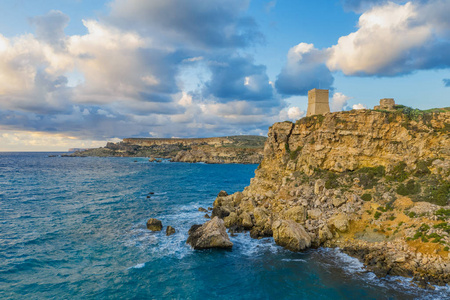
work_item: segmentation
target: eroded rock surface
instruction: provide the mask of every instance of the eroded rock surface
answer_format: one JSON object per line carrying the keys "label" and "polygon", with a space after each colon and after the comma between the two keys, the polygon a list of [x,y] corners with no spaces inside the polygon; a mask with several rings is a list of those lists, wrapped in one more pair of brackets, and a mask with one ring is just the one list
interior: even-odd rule
{"label": "eroded rock surface", "polygon": [[202,225],[193,225],[189,231],[189,236],[186,242],[191,245],[196,250],[212,248],[232,248],[233,244],[230,240],[225,228],[223,220],[218,218],[219,217],[214,217],[213,219],[207,222]]}
{"label": "eroded rock surface", "polygon": [[450,111],[445,109],[434,112],[414,112],[402,108],[390,111],[363,110],[333,113],[303,118],[294,123],[288,122],[276,123],[270,128],[264,150],[264,158],[249,186],[242,191],[231,195],[222,192],[214,202],[213,215],[224,219],[226,227],[233,233],[248,229],[252,238],[273,236],[276,243],[296,252],[309,247],[339,247],[364,262],[368,269],[382,276],[386,274],[408,276],[436,284],[450,283],[449,272],[450,223]]}

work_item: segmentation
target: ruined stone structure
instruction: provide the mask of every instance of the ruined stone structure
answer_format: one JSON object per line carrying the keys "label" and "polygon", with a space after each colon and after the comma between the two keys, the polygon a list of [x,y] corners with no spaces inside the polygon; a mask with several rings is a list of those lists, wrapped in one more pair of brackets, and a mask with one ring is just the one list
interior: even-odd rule
{"label": "ruined stone structure", "polygon": [[330,112],[329,101],[329,90],[319,89],[313,89],[308,92],[308,102],[307,115],[305,116],[310,116]]}
{"label": "ruined stone structure", "polygon": [[393,98],[382,98],[384,99],[380,99],[380,105],[373,108],[376,110],[394,110],[395,104],[395,102]]}

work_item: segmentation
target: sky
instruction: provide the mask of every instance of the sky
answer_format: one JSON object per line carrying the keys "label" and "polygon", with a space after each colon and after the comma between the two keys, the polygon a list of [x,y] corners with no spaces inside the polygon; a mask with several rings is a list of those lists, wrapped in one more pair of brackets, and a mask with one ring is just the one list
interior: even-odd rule
{"label": "sky", "polygon": [[396,103],[422,109],[450,106],[450,0],[314,0],[98,0],[0,0],[0,151],[66,151],[70,148],[103,147],[107,141],[117,141],[127,137],[205,137],[247,134],[266,135],[269,127],[275,122],[288,120],[294,121],[306,115],[308,89],[317,88],[330,89],[330,106],[332,111],[372,108],[383,98],[394,98]]}

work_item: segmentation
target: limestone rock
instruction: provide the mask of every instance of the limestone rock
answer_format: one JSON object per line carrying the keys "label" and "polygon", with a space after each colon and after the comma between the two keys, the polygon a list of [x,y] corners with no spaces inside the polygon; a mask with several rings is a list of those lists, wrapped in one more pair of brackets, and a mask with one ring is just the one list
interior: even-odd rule
{"label": "limestone rock", "polygon": [[277,244],[286,248],[292,251],[298,251],[302,250],[311,246],[311,238],[309,234],[305,230],[303,226],[291,220],[278,220],[273,223],[272,227],[273,235],[274,239]]}
{"label": "limestone rock", "polygon": [[328,240],[333,238],[333,235],[329,229],[328,226],[324,226],[323,228],[319,229],[318,235],[319,243],[321,244]]}
{"label": "limestone rock", "polygon": [[214,217],[213,219],[207,222],[202,225],[193,225],[189,231],[189,236],[186,242],[191,245],[195,250],[214,248],[230,248],[234,245],[230,240],[224,225],[224,221],[218,218],[219,217]]}
{"label": "limestone rock", "polygon": [[221,197],[228,196],[228,193],[226,191],[222,190],[221,190],[218,195],[218,197]]}
{"label": "limestone rock", "polygon": [[229,228],[237,224],[239,220],[239,219],[236,213],[235,212],[231,212],[230,215],[224,218],[224,224],[226,228]]}
{"label": "limestone rock", "polygon": [[167,226],[166,231],[166,236],[171,236],[169,235],[175,234],[176,231],[175,228],[174,228],[171,226]]}
{"label": "limestone rock", "polygon": [[344,214],[339,214],[334,216],[329,220],[328,224],[338,230],[338,231],[343,233],[348,231],[349,227],[349,222],[348,217]]}
{"label": "limestone rock", "polygon": [[321,179],[320,179],[316,180],[316,181],[314,185],[314,193],[317,195],[321,194],[325,189],[325,181]]}
{"label": "limestone rock", "polygon": [[253,227],[253,222],[251,217],[249,213],[245,212],[243,213],[242,213],[240,217],[241,219],[241,224],[245,229],[249,229]]}
{"label": "limestone rock", "polygon": [[255,226],[264,227],[269,220],[269,214],[267,210],[263,208],[259,207],[257,207],[254,211]]}
{"label": "limestone rock", "polygon": [[308,218],[310,218],[314,220],[316,220],[320,219],[322,215],[322,211],[319,209],[312,209],[307,211]]}
{"label": "limestone rock", "polygon": [[346,203],[346,199],[343,197],[340,198],[336,197],[334,198],[333,198],[332,202],[334,206],[334,207],[338,208],[339,207],[345,203]]}
{"label": "limestone rock", "polygon": [[199,207],[198,210],[200,212],[207,212],[207,210],[205,208],[201,207]]}
{"label": "limestone rock", "polygon": [[286,211],[284,213],[283,219],[290,220],[291,220],[298,223],[304,223],[306,219],[306,208],[302,206],[295,206],[290,208]]}
{"label": "limestone rock", "polygon": [[152,218],[147,221],[147,229],[151,230],[152,231],[161,231],[163,226],[161,221],[157,219]]}

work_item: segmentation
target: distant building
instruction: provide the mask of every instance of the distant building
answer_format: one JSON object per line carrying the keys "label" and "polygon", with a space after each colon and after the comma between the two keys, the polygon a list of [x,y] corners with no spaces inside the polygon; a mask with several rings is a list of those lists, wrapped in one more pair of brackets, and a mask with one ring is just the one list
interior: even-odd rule
{"label": "distant building", "polygon": [[329,90],[319,89],[313,89],[309,91],[308,92],[308,102],[307,115],[305,116],[310,116],[330,112],[329,101]]}
{"label": "distant building", "polygon": [[380,105],[373,108],[376,110],[396,110],[394,109],[395,105],[395,102],[393,98],[382,98],[384,99],[380,99]]}

